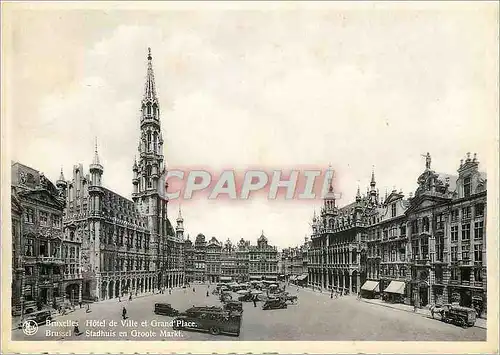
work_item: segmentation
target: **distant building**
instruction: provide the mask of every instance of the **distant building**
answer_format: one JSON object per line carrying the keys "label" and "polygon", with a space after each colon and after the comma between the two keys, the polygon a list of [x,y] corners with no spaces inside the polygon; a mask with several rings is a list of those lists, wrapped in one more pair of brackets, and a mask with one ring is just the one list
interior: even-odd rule
{"label": "distant building", "polygon": [[193,277],[193,281],[203,282],[207,281],[206,264],[206,249],[207,243],[204,235],[200,233],[197,236],[194,245],[194,254],[193,252],[194,260],[193,262],[194,266]]}
{"label": "distant building", "polygon": [[229,238],[222,247],[221,256],[220,277],[219,275],[218,281],[235,281],[237,282],[242,281],[238,274],[237,259],[236,247],[232,243]]}
{"label": "distant building", "polygon": [[249,261],[249,280],[263,280],[276,281],[278,278],[278,252],[276,247],[269,245],[267,239],[262,231],[262,235],[258,238],[256,246],[250,246],[248,251]]}
{"label": "distant building", "polygon": [[222,243],[218,241],[215,237],[212,237],[207,244],[206,249],[206,272],[207,280],[214,283],[218,282],[221,272],[221,261]]}

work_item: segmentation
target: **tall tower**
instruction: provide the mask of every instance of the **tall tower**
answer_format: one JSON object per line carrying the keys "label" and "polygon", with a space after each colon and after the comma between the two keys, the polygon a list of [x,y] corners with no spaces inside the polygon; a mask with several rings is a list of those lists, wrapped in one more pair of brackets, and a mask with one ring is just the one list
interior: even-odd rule
{"label": "tall tower", "polygon": [[166,245],[167,235],[174,236],[173,229],[167,217],[167,200],[159,196],[158,189],[159,178],[165,171],[163,152],[163,141],[160,123],[160,107],[156,92],[155,82],[152,61],[151,49],[148,47],[147,64],[147,72],[144,92],[141,104],[140,129],[140,139],[138,149],[139,157],[138,161],[134,161],[133,169],[133,189],[132,198],[139,212],[147,217],[149,230],[151,231],[151,249],[156,255],[156,271],[162,271],[165,266],[167,249]]}
{"label": "tall tower", "polygon": [[88,241],[85,241],[84,248],[88,250],[88,260],[87,271],[92,275],[93,281],[91,287],[94,291],[96,295],[101,295],[100,283],[100,244],[103,233],[102,229],[103,217],[100,212],[101,210],[103,196],[104,192],[102,188],[102,183],[103,167],[100,162],[97,149],[97,141],[96,139],[95,152],[93,161],[89,168],[91,179],[88,189],[89,199],[89,219],[90,237]]}
{"label": "tall tower", "polygon": [[183,223],[184,221],[182,216],[180,204],[179,206],[179,211],[177,221],[176,219],[177,224],[176,229],[176,235],[179,241],[183,241],[184,231],[184,227]]}

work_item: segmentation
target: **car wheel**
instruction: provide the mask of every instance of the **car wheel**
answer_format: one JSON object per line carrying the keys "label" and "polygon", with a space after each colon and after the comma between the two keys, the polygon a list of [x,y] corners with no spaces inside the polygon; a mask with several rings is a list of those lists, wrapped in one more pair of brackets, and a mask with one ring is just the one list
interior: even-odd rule
{"label": "car wheel", "polygon": [[215,335],[221,334],[220,333],[220,329],[217,327],[211,327],[210,330],[210,334]]}

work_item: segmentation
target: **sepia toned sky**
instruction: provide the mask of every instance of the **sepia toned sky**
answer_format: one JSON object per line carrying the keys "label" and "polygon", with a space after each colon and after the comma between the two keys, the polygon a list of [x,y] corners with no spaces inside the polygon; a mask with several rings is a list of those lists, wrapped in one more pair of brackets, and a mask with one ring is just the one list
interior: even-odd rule
{"label": "sepia toned sky", "polygon": [[[367,3],[349,6],[334,2],[329,9],[295,5],[239,9],[227,9],[228,5],[191,8],[185,6],[130,8],[116,6],[88,8],[9,4],[9,27],[3,35],[7,42],[4,52],[6,123],[11,158],[41,171],[55,181],[62,166],[69,180],[73,164],[82,163],[87,171],[93,156],[94,138],[98,138],[104,185],[130,199],[133,159],[138,147],[140,107],[146,71],[147,48],[151,46],[157,89],[161,107],[161,121],[167,166],[209,166],[213,171],[223,167],[316,165],[326,168],[330,163],[336,172],[340,206],[352,202],[358,185],[366,192],[373,165],[381,195],[394,187],[408,195],[416,189],[416,179],[426,166],[422,153],[431,152],[433,170],[454,174],[466,152],[477,153],[483,171],[495,158],[493,146],[497,137],[497,8],[493,3],[396,5]],[[299,245],[310,231],[309,222],[315,207],[318,211],[322,202],[268,201],[262,198],[236,202],[200,200],[182,203],[186,229],[193,239],[198,232],[222,240],[250,239],[254,244],[263,229],[271,244],[282,247]],[[178,206],[174,200],[170,205],[170,220],[175,223]]]}

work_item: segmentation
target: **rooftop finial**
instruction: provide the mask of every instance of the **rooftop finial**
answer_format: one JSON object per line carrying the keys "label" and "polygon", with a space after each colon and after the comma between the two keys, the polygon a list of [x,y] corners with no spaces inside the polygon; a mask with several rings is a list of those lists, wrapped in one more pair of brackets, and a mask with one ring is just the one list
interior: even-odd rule
{"label": "rooftop finial", "polygon": [[152,60],[151,49],[152,48],[148,47],[148,55],[147,59],[150,60]]}
{"label": "rooftop finial", "polygon": [[372,165],[372,169],[371,180],[370,185],[373,189],[376,185],[374,170],[374,165]]}
{"label": "rooftop finial", "polygon": [[97,137],[95,137],[95,153],[93,161],[94,166],[95,165],[100,165],[99,157],[98,154],[98,150]]}
{"label": "rooftop finial", "polygon": [[179,212],[178,217],[179,219],[182,218],[181,208],[181,204],[179,204]]}
{"label": "rooftop finial", "polygon": [[63,166],[61,166],[60,175],[59,179],[60,181],[64,181],[65,179],[64,180],[63,170]]}

